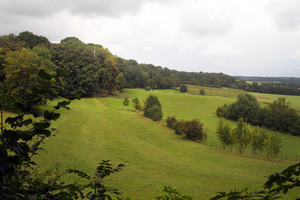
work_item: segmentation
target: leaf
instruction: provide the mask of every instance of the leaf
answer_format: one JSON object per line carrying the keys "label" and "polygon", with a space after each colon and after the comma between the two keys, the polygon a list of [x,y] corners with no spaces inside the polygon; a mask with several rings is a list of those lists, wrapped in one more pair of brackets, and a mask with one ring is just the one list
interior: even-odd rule
{"label": "leaf", "polygon": [[83,172],[79,170],[71,169],[67,169],[66,172],[68,173],[72,173],[76,174],[80,177],[83,178],[90,179],[90,176],[84,172]]}
{"label": "leaf", "polygon": [[5,172],[6,173],[10,170],[10,166],[4,163],[0,162],[0,175],[3,176],[4,176]]}
{"label": "leaf", "polygon": [[36,94],[39,96],[45,99],[50,99],[48,100],[53,101],[54,97],[53,95],[47,94],[48,95],[44,94]]}
{"label": "leaf", "polygon": [[41,69],[38,74],[38,76],[49,81],[52,79],[52,76],[49,74],[43,69]]}
{"label": "leaf", "polygon": [[57,68],[57,72],[58,74],[62,74],[67,76],[69,73],[69,72],[63,69],[59,68]]}
{"label": "leaf", "polygon": [[9,143],[13,148],[15,153],[18,154],[22,154],[23,152],[23,151],[20,146],[20,145],[17,141],[13,140]]}
{"label": "leaf", "polygon": [[29,119],[25,120],[21,122],[14,125],[14,127],[18,127],[27,126],[33,123],[32,120],[33,119]]}
{"label": "leaf", "polygon": [[51,88],[60,90],[58,89],[63,90],[64,90],[64,88],[60,86],[52,85],[48,87],[50,87]]}
{"label": "leaf", "polygon": [[60,113],[58,113],[50,112],[46,110],[44,113],[44,118],[45,118],[49,120],[56,120],[60,117]]}
{"label": "leaf", "polygon": [[283,193],[286,194],[288,191],[288,187],[284,187],[283,189]]}
{"label": "leaf", "polygon": [[5,123],[11,124],[12,128],[13,126],[13,124],[19,120],[22,120],[24,115],[19,115],[15,117],[7,117],[7,120],[6,118]]}

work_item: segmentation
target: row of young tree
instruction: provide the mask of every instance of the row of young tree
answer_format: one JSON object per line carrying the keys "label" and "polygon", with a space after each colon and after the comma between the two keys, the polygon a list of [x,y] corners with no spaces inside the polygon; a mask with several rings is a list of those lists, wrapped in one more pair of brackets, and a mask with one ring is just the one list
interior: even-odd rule
{"label": "row of young tree", "polygon": [[277,134],[271,134],[270,136],[267,134],[265,129],[257,129],[251,130],[250,125],[243,118],[239,118],[236,126],[230,127],[228,123],[226,123],[221,119],[216,129],[216,133],[218,138],[221,143],[224,150],[229,146],[231,151],[234,144],[241,155],[249,145],[252,150],[252,155],[260,156],[262,157],[264,155],[269,158],[276,158],[281,151],[282,143],[281,145],[281,140]]}
{"label": "row of young tree", "polygon": [[243,118],[253,125],[257,125],[263,127],[269,128],[273,130],[300,136],[300,117],[298,113],[294,109],[290,108],[290,103],[286,102],[286,98],[279,98],[273,102],[267,105],[269,107],[260,107],[260,106],[256,98],[250,94],[247,93],[243,94],[239,94],[236,102],[228,105],[226,104],[217,108],[216,111],[217,116],[237,121],[239,118]]}

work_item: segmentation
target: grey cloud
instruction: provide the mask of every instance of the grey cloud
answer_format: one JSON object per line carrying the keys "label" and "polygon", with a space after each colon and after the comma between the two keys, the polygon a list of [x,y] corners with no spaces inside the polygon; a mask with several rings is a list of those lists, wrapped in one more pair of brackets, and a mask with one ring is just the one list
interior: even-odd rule
{"label": "grey cloud", "polygon": [[272,0],[266,5],[265,9],[270,15],[274,21],[275,24],[279,30],[296,30],[300,28],[300,1],[298,0],[284,0],[278,1]]}
{"label": "grey cloud", "polygon": [[[125,13],[136,14],[144,4],[153,2],[160,3],[160,0],[84,0],[86,1],[78,0],[25,0],[11,0],[9,1],[0,1],[0,12],[9,15],[14,15],[32,17],[45,17],[53,15],[64,10],[70,11],[69,12],[74,15],[79,15],[89,17],[105,16],[112,17],[118,17]],[[163,5],[171,2],[171,0],[163,1]]]}
{"label": "grey cloud", "polygon": [[220,10],[221,11],[216,11],[212,12],[211,10],[202,9],[198,10],[196,9],[191,12],[187,12],[183,14],[181,22],[181,30],[185,32],[190,33],[196,36],[203,37],[201,36],[217,35],[221,35],[227,33],[232,30],[234,21],[232,16]]}

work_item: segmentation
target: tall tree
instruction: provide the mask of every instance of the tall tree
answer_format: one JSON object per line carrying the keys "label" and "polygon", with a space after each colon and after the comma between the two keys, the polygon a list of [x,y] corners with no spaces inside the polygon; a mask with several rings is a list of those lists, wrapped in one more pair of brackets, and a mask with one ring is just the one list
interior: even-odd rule
{"label": "tall tree", "polygon": [[238,150],[241,155],[243,151],[246,147],[247,147],[251,140],[251,135],[249,126],[246,122],[245,123],[243,118],[239,118],[239,119],[236,126],[230,131],[232,132],[231,134],[235,142],[238,146]]}
{"label": "tall tree", "polygon": [[5,69],[4,67],[5,78],[4,82],[5,88],[11,97],[16,98],[18,97],[23,99],[23,102],[31,100],[32,96],[31,88],[35,87],[40,88],[44,86],[44,81],[37,76],[38,72],[42,69],[46,69],[46,65],[44,64],[43,59],[34,52],[30,50],[24,48],[20,51],[16,51],[7,53],[5,60]]}

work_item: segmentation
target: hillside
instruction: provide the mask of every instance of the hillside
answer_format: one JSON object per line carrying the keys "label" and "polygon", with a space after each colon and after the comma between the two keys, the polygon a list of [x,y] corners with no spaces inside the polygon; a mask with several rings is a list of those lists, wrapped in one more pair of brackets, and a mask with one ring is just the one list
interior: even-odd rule
{"label": "hillside", "polygon": [[[107,185],[120,189],[124,196],[139,199],[152,199],[160,194],[164,186],[171,186],[180,190],[182,194],[187,194],[196,199],[207,199],[215,195],[217,191],[239,189],[247,187],[251,190],[260,189],[266,179],[265,175],[282,170],[287,167],[288,163],[269,161],[232,154],[183,139],[162,125],[154,122],[137,113],[130,111],[132,104],[127,108],[122,105],[123,99],[111,98],[98,99],[92,98],[71,103],[71,111],[62,111],[62,117],[52,125],[59,130],[55,137],[48,138],[44,145],[46,151],[42,151],[37,159],[45,168],[53,166],[57,162],[61,162],[61,170],[76,166],[78,169],[92,173],[100,161],[110,159],[115,166],[121,162],[126,165],[123,172],[113,175],[106,180]],[[159,90],[157,94],[162,103],[164,119],[169,115],[176,115],[180,118],[190,119],[197,117],[202,121],[209,136],[213,141],[215,125],[218,120],[213,114],[216,105],[220,105],[234,100],[229,98],[187,95],[175,91],[165,90]],[[142,90],[125,90],[130,97],[139,97],[141,102],[149,93]],[[290,145],[299,152],[299,139],[294,137],[295,144]],[[296,191],[288,193],[288,199],[295,198]],[[67,179],[75,180],[71,176]]]}

